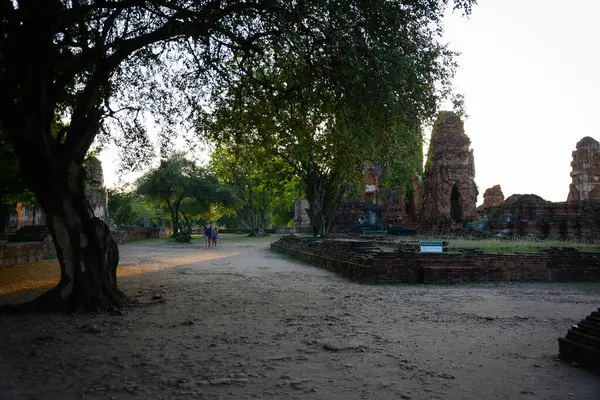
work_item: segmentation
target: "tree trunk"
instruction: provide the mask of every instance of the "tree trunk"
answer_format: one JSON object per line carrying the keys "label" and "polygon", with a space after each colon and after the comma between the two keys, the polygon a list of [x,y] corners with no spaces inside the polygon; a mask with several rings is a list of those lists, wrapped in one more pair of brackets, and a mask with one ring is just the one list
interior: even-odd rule
{"label": "tree trunk", "polygon": [[317,174],[309,174],[307,179],[304,180],[306,195],[310,207],[306,210],[310,220],[313,236],[324,236],[328,235],[333,219],[338,210],[344,195],[345,190],[338,184],[336,177],[322,177]]}
{"label": "tree trunk", "polygon": [[36,196],[46,215],[49,229],[53,238],[61,270],[61,277],[57,286],[27,305],[36,310],[48,311],[57,309],[67,311],[94,311],[119,307],[127,301],[126,296],[117,287],[116,269],[119,261],[118,247],[111,235],[108,226],[94,215],[85,194],[83,178],[84,174],[83,167],[73,161],[61,169],[40,170],[32,183]]}
{"label": "tree trunk", "polygon": [[168,206],[171,215],[172,223],[172,233],[171,237],[174,238],[176,237],[177,233],[177,220],[175,216],[175,211],[174,211],[170,201],[169,199],[166,199],[166,202]]}
{"label": "tree trunk", "polygon": [[5,233],[9,220],[9,211],[8,207],[4,204],[3,204],[1,198],[0,201],[0,233]]}
{"label": "tree trunk", "polygon": [[180,230],[179,215],[179,210],[177,206],[175,209],[174,215],[173,226],[173,235],[175,238],[178,234]]}
{"label": "tree trunk", "polygon": [[306,210],[310,221],[313,238],[319,235],[324,235],[322,222],[323,216],[323,204],[324,196],[321,179],[319,178],[314,173],[308,175],[308,179],[305,179],[306,196],[309,203],[309,208]]}

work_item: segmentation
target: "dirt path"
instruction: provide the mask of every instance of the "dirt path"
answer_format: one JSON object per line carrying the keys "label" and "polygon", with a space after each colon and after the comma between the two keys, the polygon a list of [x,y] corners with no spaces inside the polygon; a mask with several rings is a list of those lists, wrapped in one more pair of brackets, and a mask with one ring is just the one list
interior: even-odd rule
{"label": "dirt path", "polygon": [[[152,243],[130,244],[121,247],[123,276],[120,284],[127,293],[145,302],[154,299],[160,303],[130,310],[123,316],[73,316],[51,315],[0,318],[0,399],[345,399],[600,399],[600,377],[557,361],[557,337],[600,305],[600,285],[522,284],[448,287],[424,286],[368,286],[351,283],[332,274],[270,252],[266,242],[234,242],[223,240],[221,248],[206,250],[199,246],[177,247]],[[14,294],[0,295],[0,303],[14,298]]]}

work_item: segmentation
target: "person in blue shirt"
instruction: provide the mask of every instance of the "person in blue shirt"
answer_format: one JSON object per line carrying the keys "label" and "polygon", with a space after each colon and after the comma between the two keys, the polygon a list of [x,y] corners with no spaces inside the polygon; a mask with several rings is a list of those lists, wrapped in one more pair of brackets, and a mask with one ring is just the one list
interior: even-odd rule
{"label": "person in blue shirt", "polygon": [[206,242],[207,248],[210,248],[212,238],[212,234],[213,230],[212,225],[209,223],[211,222],[207,220],[205,225],[204,228],[204,234]]}
{"label": "person in blue shirt", "polygon": [[218,229],[216,226],[213,230],[212,237],[212,241],[213,247],[216,247],[218,239]]}

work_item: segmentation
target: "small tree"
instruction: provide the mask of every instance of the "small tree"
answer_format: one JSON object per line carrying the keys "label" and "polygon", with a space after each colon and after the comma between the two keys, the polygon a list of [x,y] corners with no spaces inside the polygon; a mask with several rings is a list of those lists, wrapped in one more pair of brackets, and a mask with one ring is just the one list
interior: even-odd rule
{"label": "small tree", "polygon": [[134,225],[138,217],[137,213],[135,212],[133,203],[136,199],[136,193],[120,190],[112,190],[108,197],[108,210],[109,214],[118,227],[122,227],[123,226]]}
{"label": "small tree", "polygon": [[[138,181],[137,193],[165,203],[171,216],[174,239],[182,235],[188,240],[190,236],[190,216],[204,211],[210,202],[222,201],[227,193],[221,189],[215,177],[209,174],[207,170],[199,167],[185,157],[184,153],[175,153],[168,158],[162,161],[159,166],[145,173]],[[182,230],[182,218],[187,230]]]}
{"label": "small tree", "polygon": [[274,214],[280,217],[287,210],[291,210],[294,197],[297,186],[290,182],[290,167],[278,157],[271,155],[263,149],[253,148],[249,151],[240,147],[221,145],[212,153],[210,167],[214,173],[231,194],[231,199],[228,204],[252,231],[252,235],[261,235]]}

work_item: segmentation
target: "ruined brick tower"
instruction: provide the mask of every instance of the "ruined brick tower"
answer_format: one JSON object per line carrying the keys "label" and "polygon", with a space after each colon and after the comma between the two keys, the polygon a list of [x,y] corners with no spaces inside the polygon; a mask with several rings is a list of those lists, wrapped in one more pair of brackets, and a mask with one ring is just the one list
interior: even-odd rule
{"label": "ruined brick tower", "polygon": [[108,218],[107,204],[107,191],[104,185],[104,181],[102,164],[96,157],[89,157],[86,161],[86,179],[85,181],[86,195],[96,217],[106,222]]}
{"label": "ruined brick tower", "polygon": [[480,210],[484,210],[488,208],[488,207],[492,207],[497,206],[503,203],[505,199],[500,185],[494,185],[493,187],[486,189],[483,195],[484,202],[476,209]]}
{"label": "ruined brick tower", "polygon": [[438,116],[433,128],[424,175],[424,183],[421,216],[421,220],[426,228],[437,228],[442,229],[477,218],[476,207],[478,192],[474,179],[475,173],[473,152],[470,148],[471,141],[464,131],[463,121],[453,112],[443,110]]}
{"label": "ruined brick tower", "polygon": [[567,201],[594,200],[600,200],[600,191],[598,188],[600,177],[600,143],[590,137],[584,137],[576,144],[576,149],[572,154],[573,158],[571,164],[572,170],[571,174],[572,181],[570,185]]}

